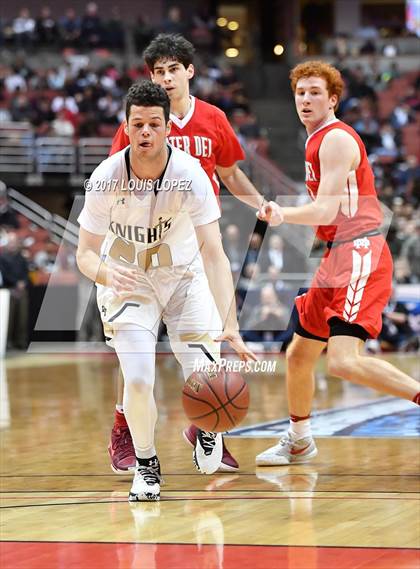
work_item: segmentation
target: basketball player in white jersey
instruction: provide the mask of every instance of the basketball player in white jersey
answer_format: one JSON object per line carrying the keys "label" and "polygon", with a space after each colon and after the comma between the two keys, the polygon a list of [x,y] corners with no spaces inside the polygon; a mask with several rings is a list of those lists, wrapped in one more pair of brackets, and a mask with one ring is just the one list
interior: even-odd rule
{"label": "basketball player in white jersey", "polygon": [[[130,146],[103,161],[92,174],[84,208],[79,216],[80,232],[77,260],[80,271],[98,284],[98,302],[106,337],[116,350],[125,379],[124,408],[136,452],[137,463],[129,501],[158,500],[160,496],[160,466],[154,443],[154,430],[158,414],[153,394],[155,375],[155,346],[160,318],[165,320],[173,352],[182,366],[185,379],[189,377],[197,360],[219,360],[220,342],[226,339],[244,360],[255,359],[239,335],[230,265],[222,248],[218,220],[220,212],[210,181],[198,161],[182,151],[168,145],[166,139],[170,129],[168,96],[162,88],[146,80],[132,86],[128,92],[126,108],[127,126]],[[193,459],[201,472],[209,474],[218,470],[222,457],[222,434],[199,431]]]}

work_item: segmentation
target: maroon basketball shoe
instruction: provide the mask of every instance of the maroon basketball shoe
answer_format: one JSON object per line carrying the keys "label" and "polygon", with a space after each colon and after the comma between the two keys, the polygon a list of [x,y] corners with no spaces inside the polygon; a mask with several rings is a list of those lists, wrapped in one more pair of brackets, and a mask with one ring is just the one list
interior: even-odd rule
{"label": "maroon basketball shoe", "polygon": [[130,432],[128,426],[126,427],[118,426],[114,425],[111,434],[111,440],[108,447],[108,451],[111,459],[111,467],[114,472],[118,474],[127,474],[136,467],[136,460],[134,448]]}
{"label": "maroon basketball shoe", "polygon": [[[234,472],[239,470],[239,464],[226,447],[223,439],[223,455],[222,459],[221,464],[217,472]],[[193,447],[195,447],[198,429],[195,425],[191,424],[188,428],[184,429],[183,434],[185,441]]]}

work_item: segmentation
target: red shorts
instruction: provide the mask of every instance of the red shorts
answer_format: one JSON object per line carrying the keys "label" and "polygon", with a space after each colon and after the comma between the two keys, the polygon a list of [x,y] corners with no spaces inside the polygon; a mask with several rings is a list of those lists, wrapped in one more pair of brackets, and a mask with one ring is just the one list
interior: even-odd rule
{"label": "red shorts", "polygon": [[390,298],[392,290],[393,261],[388,246],[381,234],[373,237],[365,237],[337,245],[326,252],[315,275],[309,291],[295,299],[301,326],[308,332],[316,336],[327,339],[330,334],[328,322],[331,318],[336,317],[343,321],[363,327],[372,339],[377,337],[382,328],[382,313]]}

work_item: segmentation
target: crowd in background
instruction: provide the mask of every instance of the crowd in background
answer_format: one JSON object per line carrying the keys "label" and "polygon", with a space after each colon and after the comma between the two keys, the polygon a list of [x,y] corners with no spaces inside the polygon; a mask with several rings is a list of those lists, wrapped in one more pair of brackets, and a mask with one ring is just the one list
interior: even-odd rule
{"label": "crowd in background", "polygon": [[[84,11],[78,12],[72,7],[67,8],[61,17],[55,19],[49,6],[43,6],[36,14],[26,7],[20,9],[13,19],[0,19],[0,47],[16,49],[71,48],[86,50],[98,49],[123,50],[127,39],[127,31],[131,26],[122,20],[119,6],[112,7],[110,17],[104,17],[95,2],[88,2]],[[193,14],[183,14],[180,6],[172,5],[161,22],[154,25],[151,24],[145,11],[139,9],[140,14],[132,22],[133,35],[136,49],[140,54],[156,33],[180,33],[189,39],[202,50],[216,51],[220,32],[214,20],[204,9],[197,8]]]}
{"label": "crowd in background", "polygon": [[[148,70],[139,58],[139,65],[128,68],[109,63],[93,68],[87,58],[63,59],[58,67],[31,69],[22,56],[16,56],[13,65],[0,64],[0,119],[4,122],[10,121],[29,122],[38,136],[66,136],[71,137],[112,136],[116,128],[124,118],[124,97],[129,87],[134,81],[149,76]],[[196,77],[192,82],[191,93],[221,108],[233,121],[238,123],[238,129],[241,135],[247,138],[259,138],[263,135],[251,110],[243,85],[238,79],[232,65],[197,65]]]}
{"label": "crowd in background", "polygon": [[[420,123],[420,77],[413,74],[388,114],[380,113],[379,100],[400,77],[397,65],[391,65],[387,72],[377,72],[374,59],[365,65],[349,66],[344,57],[339,57],[339,65],[347,86],[336,115],[355,128],[364,141],[374,172],[379,198],[394,213],[387,237],[394,258],[396,283],[420,283],[420,169],[417,153],[409,153],[404,143],[404,128]],[[0,119],[4,121],[29,121],[38,136],[52,135],[74,137],[111,136],[124,117],[123,97],[132,82],[149,74],[140,57],[138,65],[128,68],[113,63],[91,66],[89,58],[64,58],[56,67],[33,69],[17,54],[12,65],[0,64]],[[313,269],[279,233],[264,239],[262,229],[244,236],[236,225],[228,225],[224,230],[224,244],[237,286],[237,300],[246,341],[282,341],[289,321],[292,298],[297,291],[282,280],[283,273],[304,273]],[[46,282],[50,273],[59,270],[74,270],[74,255],[70,249],[61,250],[57,263],[58,246],[45,233],[41,248],[34,249],[30,224],[10,209],[5,188],[0,188],[0,265],[1,285],[11,288],[25,315],[25,292],[29,286]],[[119,20],[116,8],[114,20],[102,21],[94,3],[89,3],[84,16],[78,17],[71,8],[60,21],[54,21],[45,7],[37,20],[25,8],[13,22],[1,24],[1,43],[17,47],[55,43],[64,47],[124,47],[118,39]],[[215,58],[199,57],[196,76],[192,84],[192,93],[222,108],[228,115],[240,138],[258,139],[265,136],[252,111],[244,89],[232,66],[215,63]],[[180,17],[179,8],[173,7],[159,28],[153,28],[143,20],[136,24],[136,44],[140,52],[157,31],[186,34],[198,46],[214,48],[213,22],[197,15],[186,25]],[[410,348],[416,329],[415,316],[393,297],[384,316],[384,327],[380,340],[383,348]],[[19,258],[19,275],[7,270],[12,258]],[[16,348],[24,345],[19,337],[10,336]],[[64,23],[74,20],[73,28]]]}

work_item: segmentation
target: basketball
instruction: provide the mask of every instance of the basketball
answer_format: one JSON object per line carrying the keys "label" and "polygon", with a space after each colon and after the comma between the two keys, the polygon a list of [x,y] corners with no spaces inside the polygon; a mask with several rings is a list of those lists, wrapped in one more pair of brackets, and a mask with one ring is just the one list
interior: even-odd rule
{"label": "basketball", "polygon": [[201,430],[215,432],[225,432],[237,426],[246,416],[249,405],[249,389],[241,374],[234,372],[226,373],[223,368],[217,372],[194,372],[184,384],[182,400],[184,410],[189,420]]}

